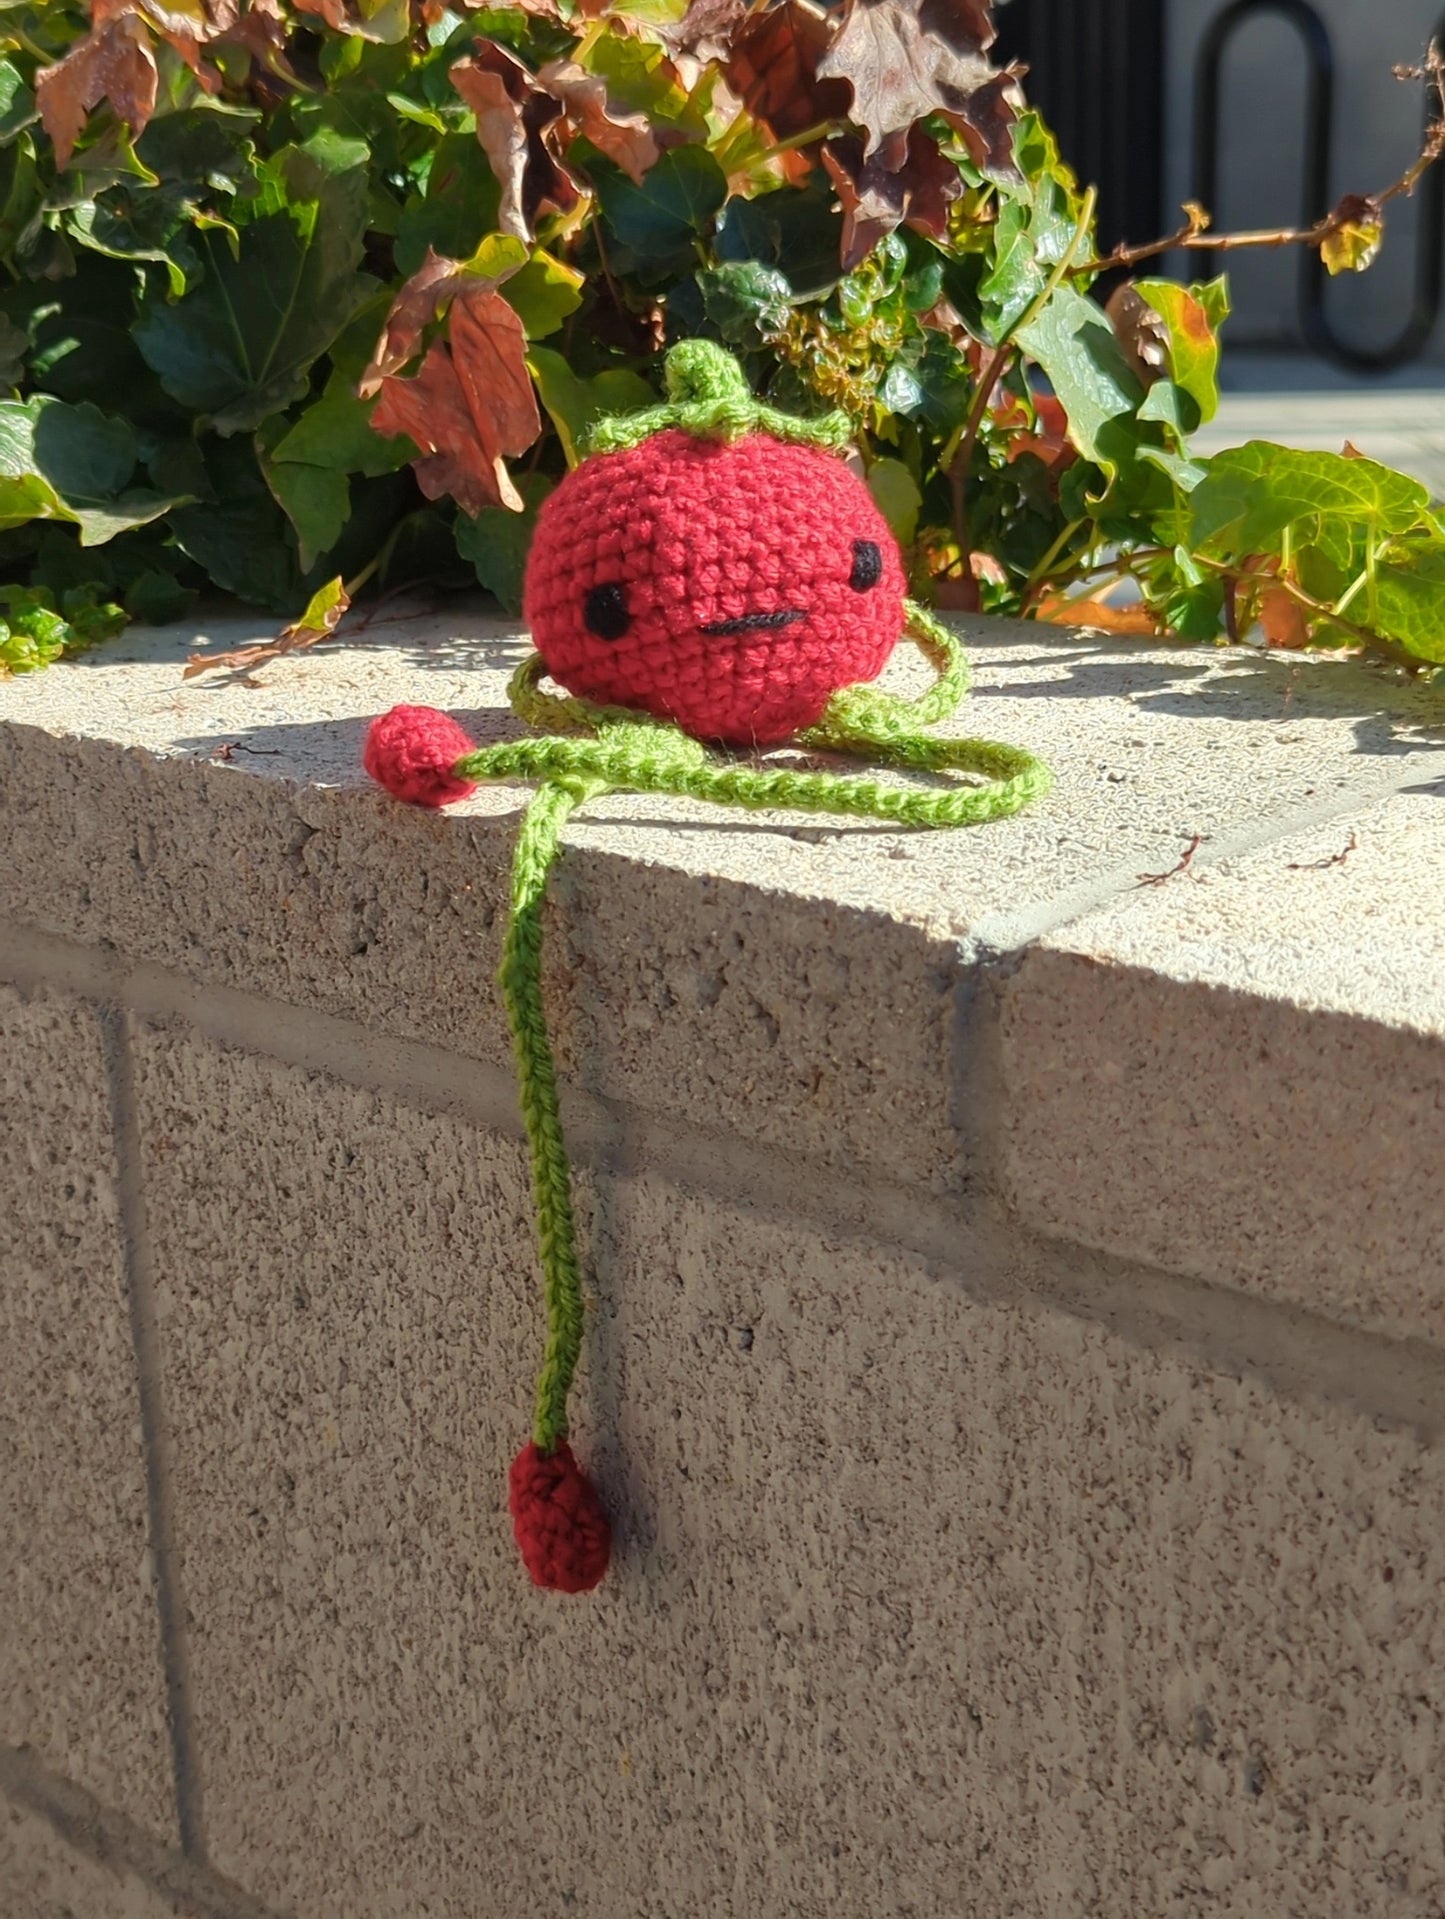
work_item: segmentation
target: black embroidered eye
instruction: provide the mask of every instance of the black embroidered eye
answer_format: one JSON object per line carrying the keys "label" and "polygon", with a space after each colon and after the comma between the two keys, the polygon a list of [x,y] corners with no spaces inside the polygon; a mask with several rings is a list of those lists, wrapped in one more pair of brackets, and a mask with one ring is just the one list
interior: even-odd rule
{"label": "black embroidered eye", "polygon": [[623,588],[619,583],[610,582],[595,586],[587,593],[584,605],[584,622],[588,629],[604,640],[618,640],[628,631],[631,621]]}
{"label": "black embroidered eye", "polygon": [[872,541],[859,539],[853,542],[853,559],[849,582],[851,589],[860,592],[867,591],[878,584],[882,576],[882,556],[878,544]]}

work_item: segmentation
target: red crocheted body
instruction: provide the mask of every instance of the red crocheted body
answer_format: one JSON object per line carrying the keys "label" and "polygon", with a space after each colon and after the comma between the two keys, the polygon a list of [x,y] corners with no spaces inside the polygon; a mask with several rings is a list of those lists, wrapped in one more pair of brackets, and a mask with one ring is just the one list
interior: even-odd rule
{"label": "red crocheted body", "polygon": [[530,1442],[515,1458],[509,1474],[509,1502],[516,1542],[532,1581],[540,1587],[571,1593],[587,1591],[598,1585],[607,1572],[611,1550],[610,1530],[595,1490],[565,1442],[546,1455]]}
{"label": "red crocheted body", "polygon": [[776,744],[819,719],[832,692],[877,677],[903,630],[905,581],[895,541],[866,488],[836,455],[755,432],[728,446],[669,428],[632,448],[585,459],[544,503],[531,549],[525,591],[525,615],[549,672],[566,690],[599,703],[632,707],[675,722],[695,737],[743,746]]}

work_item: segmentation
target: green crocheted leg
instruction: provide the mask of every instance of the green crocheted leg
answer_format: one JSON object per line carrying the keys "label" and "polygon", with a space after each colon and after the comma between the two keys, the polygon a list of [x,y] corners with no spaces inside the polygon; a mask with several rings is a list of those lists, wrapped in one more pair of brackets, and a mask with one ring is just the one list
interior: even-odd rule
{"label": "green crocheted leg", "polygon": [[557,854],[563,825],[579,804],[606,788],[602,780],[577,777],[548,781],[532,798],[519,833],[512,867],[511,914],[499,978],[513,1037],[521,1102],[531,1153],[547,1325],[545,1356],[536,1391],[534,1441],[540,1452],[551,1453],[567,1437],[567,1397],[579,1356],[583,1326],[581,1279],[576,1257],[570,1174],[560,1118],[554,1063],[548,1039],[541,993],[542,913],[549,870]]}
{"label": "green crocheted leg", "polygon": [[754,809],[782,809],[861,816],[911,827],[938,828],[978,824],[1012,815],[1048,791],[1052,779],[1046,767],[1025,750],[982,740],[935,740],[921,737],[892,743],[883,753],[887,758],[928,771],[965,771],[986,776],[991,784],[940,788],[899,786],[866,777],[737,767],[708,767],[699,773],[684,775],[672,789],[714,802]]}

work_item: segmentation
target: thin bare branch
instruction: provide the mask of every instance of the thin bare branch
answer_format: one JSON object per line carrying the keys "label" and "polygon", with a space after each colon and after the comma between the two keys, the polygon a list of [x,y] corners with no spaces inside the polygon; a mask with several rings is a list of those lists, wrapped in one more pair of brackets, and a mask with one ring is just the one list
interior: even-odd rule
{"label": "thin bare branch", "polygon": [[[1078,272],[1100,273],[1134,266],[1173,251],[1225,252],[1247,248],[1279,248],[1300,245],[1318,249],[1358,217],[1363,197],[1346,194],[1332,210],[1311,226],[1218,233],[1210,231],[1212,217],[1196,203],[1185,204],[1186,222],[1170,236],[1136,247],[1121,242],[1110,254],[1093,258]],[[1427,80],[1435,92],[1437,109],[1416,159],[1393,183],[1362,202],[1377,211],[1398,197],[1411,195],[1427,171],[1445,156],[1445,55],[1433,40],[1420,67],[1396,67],[1394,76],[1403,82]]]}

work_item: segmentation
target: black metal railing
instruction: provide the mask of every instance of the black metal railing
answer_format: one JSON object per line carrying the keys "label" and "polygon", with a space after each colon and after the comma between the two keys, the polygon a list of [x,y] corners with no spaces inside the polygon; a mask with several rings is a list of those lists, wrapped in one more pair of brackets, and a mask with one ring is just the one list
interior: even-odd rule
{"label": "black metal railing", "polygon": [[1127,238],[1154,237],[1163,216],[1161,187],[1164,111],[1164,25],[1162,0],[1012,0],[997,11],[999,37],[994,58],[1023,60],[1030,67],[1024,90],[1055,131],[1064,157],[1082,179],[1099,187],[1099,240],[1106,249]]}
{"label": "black metal railing", "polygon": [[[1248,22],[1266,15],[1281,17],[1297,30],[1306,63],[1305,156],[1300,225],[1314,225],[1334,204],[1331,176],[1335,114],[1335,55],[1327,25],[1308,0],[1234,0],[1211,24],[1199,51],[1195,104],[1194,196],[1214,214],[1218,207],[1224,60],[1236,32]],[[1377,348],[1362,347],[1341,337],[1326,301],[1327,272],[1316,249],[1301,252],[1298,291],[1300,332],[1307,347],[1355,371],[1384,372],[1415,360],[1428,344],[1439,321],[1445,282],[1445,168],[1434,166],[1421,186],[1415,285],[1410,315],[1394,340]],[[1429,126],[1435,102],[1427,91],[1425,125]],[[1444,19],[1438,36],[1445,41]]]}

